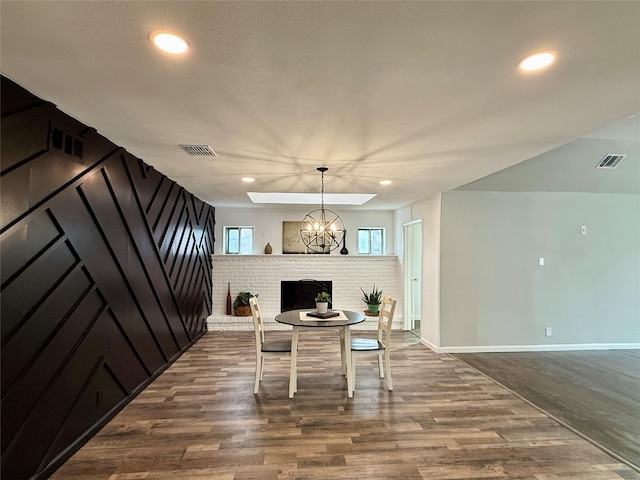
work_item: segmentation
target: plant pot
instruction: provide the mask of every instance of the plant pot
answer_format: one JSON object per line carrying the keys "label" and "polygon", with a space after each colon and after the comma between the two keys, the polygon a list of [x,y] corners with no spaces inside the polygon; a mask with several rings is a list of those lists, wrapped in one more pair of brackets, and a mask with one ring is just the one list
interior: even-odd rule
{"label": "plant pot", "polygon": [[316,304],[318,314],[319,313],[326,313],[328,309],[328,302],[317,302]]}
{"label": "plant pot", "polygon": [[379,313],[379,304],[368,304],[368,312],[374,315],[378,315]]}
{"label": "plant pot", "polygon": [[237,316],[250,316],[252,315],[251,311],[251,307],[247,305],[240,305],[242,306],[235,307],[234,310],[234,315]]}

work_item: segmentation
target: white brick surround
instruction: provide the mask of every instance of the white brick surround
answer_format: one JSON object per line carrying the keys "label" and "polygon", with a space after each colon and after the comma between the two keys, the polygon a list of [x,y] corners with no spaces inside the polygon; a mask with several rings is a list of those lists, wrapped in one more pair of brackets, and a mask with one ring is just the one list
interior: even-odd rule
{"label": "white brick surround", "polygon": [[[239,330],[253,330],[252,317],[238,317],[225,315],[228,282],[230,282],[232,301],[240,290],[259,294],[260,305],[265,321],[265,328],[273,330],[291,328],[276,323],[274,318],[280,311],[280,281],[285,280],[299,280],[304,279],[329,280],[333,282],[333,307],[339,309],[363,311],[367,308],[361,298],[362,294],[359,287],[368,292],[374,284],[385,293],[398,299],[394,319],[394,328],[401,329],[403,324],[403,313],[397,256],[350,256],[328,255],[212,255],[213,308],[212,315],[207,318],[208,331]],[[353,329],[376,329],[376,317],[367,317],[366,321]]]}

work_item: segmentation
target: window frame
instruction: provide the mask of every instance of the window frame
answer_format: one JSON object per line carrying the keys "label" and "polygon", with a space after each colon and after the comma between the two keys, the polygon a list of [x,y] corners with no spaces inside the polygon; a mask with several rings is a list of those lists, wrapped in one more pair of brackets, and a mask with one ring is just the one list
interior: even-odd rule
{"label": "window frame", "polygon": [[[245,225],[243,226],[223,226],[223,254],[228,255],[249,255],[253,254],[254,242],[254,227]],[[249,230],[251,233],[251,251],[248,253],[241,253],[241,244],[242,230]],[[229,239],[229,232],[234,230],[238,230],[238,252],[230,252],[229,249],[230,244]]]}
{"label": "window frame", "polygon": [[[385,255],[386,249],[386,231],[385,227],[380,227],[363,226],[357,227],[356,242],[356,249],[358,255]],[[371,235],[371,231],[380,231],[381,235],[381,253],[371,253],[372,248]],[[360,231],[365,231],[365,229],[368,233],[369,253],[362,253],[360,250]]]}

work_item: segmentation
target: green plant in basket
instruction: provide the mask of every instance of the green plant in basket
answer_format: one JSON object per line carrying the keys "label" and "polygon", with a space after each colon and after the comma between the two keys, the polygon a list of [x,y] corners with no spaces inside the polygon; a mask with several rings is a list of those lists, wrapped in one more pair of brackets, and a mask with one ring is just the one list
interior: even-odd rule
{"label": "green plant in basket", "polygon": [[239,316],[251,316],[251,311],[249,301],[250,298],[259,296],[257,294],[255,295],[249,292],[239,292],[236,297],[233,303],[234,315]]}

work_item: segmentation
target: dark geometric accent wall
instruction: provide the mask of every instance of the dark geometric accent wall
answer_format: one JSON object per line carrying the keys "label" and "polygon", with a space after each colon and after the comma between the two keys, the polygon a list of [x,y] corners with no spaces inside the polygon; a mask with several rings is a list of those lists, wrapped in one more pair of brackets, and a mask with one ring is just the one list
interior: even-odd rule
{"label": "dark geometric accent wall", "polygon": [[96,132],[2,76],[0,265],[1,271],[1,477],[6,480],[45,477],[53,471],[206,331],[206,318],[211,312],[211,261],[214,239],[214,209]]}

